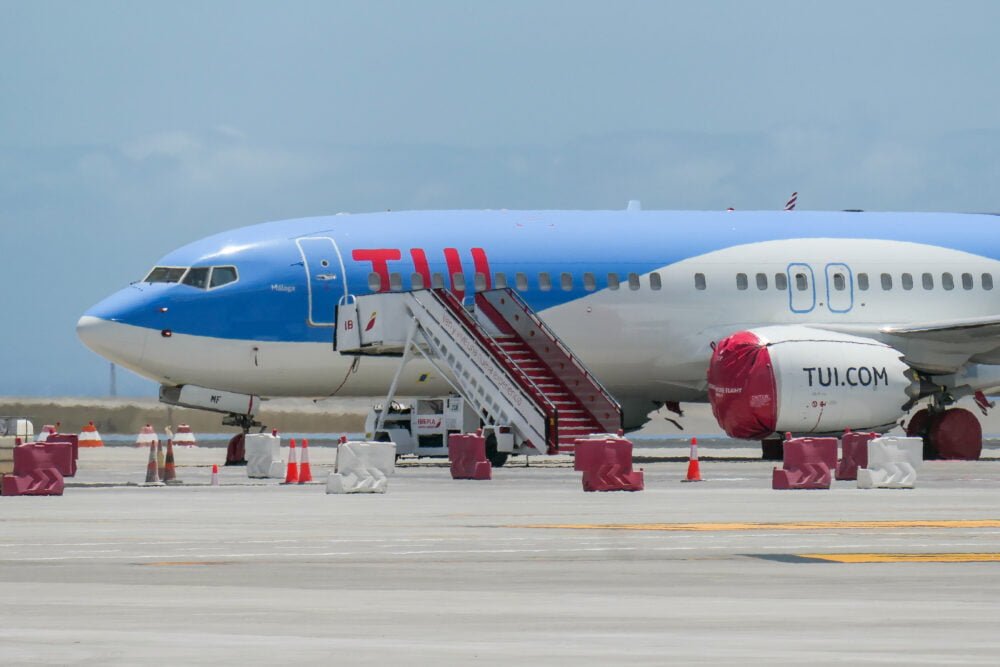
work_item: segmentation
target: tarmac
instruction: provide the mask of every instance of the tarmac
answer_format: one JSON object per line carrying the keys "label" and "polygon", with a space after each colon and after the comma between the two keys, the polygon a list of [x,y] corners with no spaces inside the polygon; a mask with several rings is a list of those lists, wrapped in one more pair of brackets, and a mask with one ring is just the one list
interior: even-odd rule
{"label": "tarmac", "polygon": [[759,449],[720,443],[702,448],[702,483],[684,484],[684,445],[649,446],[636,452],[646,475],[646,490],[634,493],[586,493],[566,456],[513,463],[494,471],[493,481],[453,481],[443,461],[402,462],[384,495],[325,495],[323,483],[333,461],[332,447],[312,446],[314,484],[283,486],[276,480],[247,480],[244,468],[221,468],[221,487],[208,486],[211,465],[225,458],[220,448],[177,449],[179,487],[142,488],[148,450],[123,446],[81,451],[80,471],[60,497],[0,498],[0,660],[5,664],[276,664],[425,665],[596,664],[996,664],[1000,641],[997,593],[1000,575],[1000,446],[993,442],[980,462],[926,462],[913,490],[857,490],[851,482],[836,482],[830,491],[774,491],[769,488],[772,463],[759,461]]}

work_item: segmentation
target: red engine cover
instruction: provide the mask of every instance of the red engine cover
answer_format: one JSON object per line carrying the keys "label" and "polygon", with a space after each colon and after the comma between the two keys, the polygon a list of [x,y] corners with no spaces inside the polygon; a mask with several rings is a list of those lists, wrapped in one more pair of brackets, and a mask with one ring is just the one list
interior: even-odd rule
{"label": "red engine cover", "polygon": [[730,437],[745,439],[761,439],[770,435],[775,431],[777,419],[777,399],[775,378],[768,349],[754,333],[743,331],[732,335],[718,343],[713,353],[707,374],[709,398],[715,418]]}

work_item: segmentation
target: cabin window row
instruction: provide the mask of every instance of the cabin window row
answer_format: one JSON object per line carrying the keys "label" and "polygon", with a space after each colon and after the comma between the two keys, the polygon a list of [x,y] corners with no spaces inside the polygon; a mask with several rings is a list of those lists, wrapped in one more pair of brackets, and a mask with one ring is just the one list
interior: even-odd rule
{"label": "cabin window row", "polygon": [[[584,272],[581,278],[582,287],[585,291],[592,292],[602,287],[614,290],[625,288],[635,291],[644,286],[652,290],[657,291],[662,289],[662,279],[659,273],[653,272],[644,277],[637,273],[629,273],[624,276],[616,273],[608,273],[602,285],[598,285],[598,276],[591,272]],[[488,286],[486,273],[477,272],[474,276],[474,291],[483,291],[490,288],[503,288],[512,287],[519,291],[524,292],[530,290],[528,273],[518,272],[509,277],[507,273],[498,272],[493,275],[492,284]],[[409,278],[410,289],[442,289],[449,287],[463,292],[467,289],[465,273],[455,273],[448,278],[445,274],[436,272],[431,274],[429,286],[421,273],[412,273]],[[558,288],[563,291],[573,291],[575,284],[574,277],[571,273],[565,272],[555,275],[548,272],[539,272],[537,276],[537,289],[541,291],[551,291]],[[378,272],[371,272],[368,277],[368,287],[372,292],[404,290],[403,275],[395,272],[389,274],[388,286],[383,285],[384,280]]]}
{"label": "cabin window row", "polygon": [[[993,276],[989,273],[983,273],[976,276],[971,273],[960,273],[957,280],[955,275],[949,272],[942,272],[940,276],[940,286],[947,291],[954,290],[958,286],[965,290],[974,290],[977,282],[982,290],[992,290],[994,286]],[[836,272],[830,275],[832,289],[843,292],[848,289],[848,278],[845,273]],[[805,291],[810,289],[810,277],[807,273],[795,272],[792,277],[796,291]],[[879,273],[877,281],[883,291],[893,290],[895,281],[893,274],[887,273]],[[935,290],[935,274],[926,272],[919,275],[919,282],[923,290]],[[900,287],[904,290],[912,290],[916,283],[914,274],[904,272],[898,276]],[[870,290],[872,282],[868,273],[862,272],[856,275],[857,290],[864,291]],[[773,287],[778,290],[788,290],[788,276],[784,273],[774,273],[773,278]],[[769,275],[765,273],[756,273],[753,281],[758,291],[768,290],[769,285]],[[750,276],[745,273],[736,273],[736,289],[744,291],[750,288]],[[707,289],[704,275],[699,273],[695,275],[695,287],[699,290]]]}

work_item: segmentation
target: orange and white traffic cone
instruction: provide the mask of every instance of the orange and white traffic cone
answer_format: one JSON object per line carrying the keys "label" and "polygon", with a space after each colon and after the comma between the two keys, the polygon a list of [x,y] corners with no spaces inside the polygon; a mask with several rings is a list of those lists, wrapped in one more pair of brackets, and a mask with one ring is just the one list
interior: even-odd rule
{"label": "orange and white traffic cone", "polygon": [[287,464],[285,484],[297,484],[299,480],[298,469],[296,460],[295,443],[295,438],[289,440],[289,456]]}
{"label": "orange and white traffic cone", "polygon": [[150,424],[146,424],[139,432],[135,445],[137,447],[153,445],[157,438],[156,434],[153,428]]}
{"label": "orange and white traffic cone", "polygon": [[698,457],[697,442],[697,438],[692,438],[690,446],[689,461],[686,479],[682,480],[684,482],[696,482],[703,481],[700,474],[700,466]]}
{"label": "orange and white traffic cone", "polygon": [[309,459],[308,448],[308,439],[303,439],[301,449],[299,467],[299,476],[298,483],[302,484],[313,481]]}
{"label": "orange and white traffic cone", "polygon": [[167,440],[164,470],[162,481],[168,484],[178,484],[176,473],[172,438],[173,434],[170,427],[166,427]]}
{"label": "orange and white traffic cone", "polygon": [[218,464],[213,464],[212,469],[211,482],[211,486],[218,486],[220,485],[218,468]]}
{"label": "orange and white traffic cone", "polygon": [[195,447],[197,443],[191,428],[188,424],[180,424],[173,439],[176,446]]}
{"label": "orange and white traffic cone", "polygon": [[82,430],[78,436],[78,447],[103,447],[103,442],[92,420]]}
{"label": "orange and white traffic cone", "polygon": [[163,482],[160,480],[157,462],[156,452],[157,448],[155,444],[151,444],[149,452],[149,456],[147,466],[146,478],[143,486],[163,486]]}

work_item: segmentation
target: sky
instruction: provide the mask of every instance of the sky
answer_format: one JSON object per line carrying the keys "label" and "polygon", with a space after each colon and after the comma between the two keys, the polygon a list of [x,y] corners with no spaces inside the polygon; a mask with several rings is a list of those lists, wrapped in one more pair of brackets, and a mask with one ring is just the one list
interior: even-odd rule
{"label": "sky", "polygon": [[[777,209],[795,189],[802,209],[1000,211],[1000,49],[995,48],[1000,3],[988,2],[547,1],[461,2],[318,1],[74,2],[0,0],[0,302],[7,316],[0,330],[0,395],[106,395],[109,365],[78,342],[73,326],[89,305],[141,276],[167,251],[214,232],[264,221],[345,211],[476,208],[617,209],[638,198],[646,209]],[[153,397],[155,384],[120,370],[119,394]]]}

